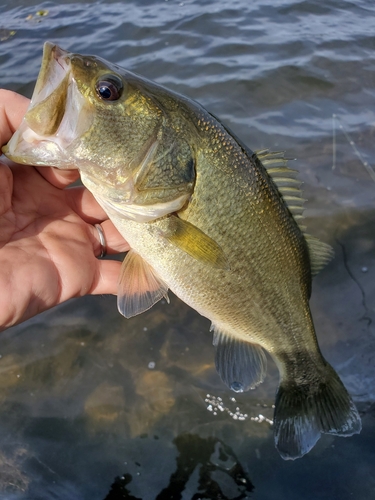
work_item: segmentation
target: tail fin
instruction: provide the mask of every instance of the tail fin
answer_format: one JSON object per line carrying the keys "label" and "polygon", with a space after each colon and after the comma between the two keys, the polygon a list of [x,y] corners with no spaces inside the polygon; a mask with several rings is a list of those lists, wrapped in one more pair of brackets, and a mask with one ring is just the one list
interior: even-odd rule
{"label": "tail fin", "polygon": [[308,385],[299,385],[295,382],[290,380],[281,381],[276,398],[274,420],[274,433],[276,447],[283,459],[292,460],[301,457],[311,450],[320,437],[321,433],[327,433],[340,436],[349,436],[361,432],[361,421],[357,410],[352,400],[334,369],[327,363],[325,367],[325,375],[319,383]]}

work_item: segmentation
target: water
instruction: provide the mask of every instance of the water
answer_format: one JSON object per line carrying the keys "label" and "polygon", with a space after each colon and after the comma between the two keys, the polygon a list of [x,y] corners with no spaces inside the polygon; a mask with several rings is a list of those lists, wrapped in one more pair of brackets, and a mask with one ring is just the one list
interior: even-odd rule
{"label": "water", "polygon": [[[252,149],[283,149],[293,158],[304,182],[308,231],[334,246],[337,258],[315,279],[311,304],[320,344],[326,357],[335,366],[358,405],[363,418],[363,433],[348,439],[324,436],[306,457],[293,463],[282,461],[274,448],[271,421],[278,374],[271,363],[265,383],[251,393],[235,394],[224,387],[214,369],[209,323],[173,296],[170,306],[162,302],[146,313],[128,321],[118,315],[114,297],[87,297],[68,302],[0,335],[0,499],[25,500],[208,499],[365,499],[374,497],[375,481],[372,473],[375,456],[375,293],[374,218],[375,184],[362,162],[375,166],[374,149],[375,45],[374,22],[375,7],[371,1],[317,0],[150,1],[116,2],[39,2],[22,0],[3,0],[0,9],[0,85],[30,96],[39,68],[43,41],[52,40],[68,50],[99,55],[198,100],[234,130]],[[336,114],[336,160],[333,156],[332,115]],[[39,10],[49,11],[46,16],[37,16]],[[350,139],[363,159],[357,156]]]}

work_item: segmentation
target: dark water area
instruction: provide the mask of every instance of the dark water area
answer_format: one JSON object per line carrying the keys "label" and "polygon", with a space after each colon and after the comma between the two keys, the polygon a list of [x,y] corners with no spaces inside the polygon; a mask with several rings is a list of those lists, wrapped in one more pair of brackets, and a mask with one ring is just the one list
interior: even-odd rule
{"label": "dark water area", "polygon": [[254,391],[238,395],[230,392],[222,383],[214,368],[214,354],[209,322],[172,295],[171,304],[161,303],[142,315],[127,321],[117,313],[115,297],[89,297],[73,300],[0,334],[0,498],[10,500],[226,499],[367,500],[375,496],[375,252],[375,183],[371,168],[375,166],[375,4],[369,0],[315,0],[151,1],[84,1],[46,2],[2,0],[0,7],[0,86],[30,96],[38,73],[44,41],[49,40],[70,51],[98,55],[199,101],[235,132],[251,149],[285,150],[300,173],[307,202],[305,215],[309,232],[334,246],[336,257],[314,280],[311,307],[322,352],[337,370],[361,412],[364,427],[360,435],[345,439],[324,435],[308,456],[293,462],[282,461],[274,447],[272,425],[274,397],[279,375],[271,360],[266,381]]}

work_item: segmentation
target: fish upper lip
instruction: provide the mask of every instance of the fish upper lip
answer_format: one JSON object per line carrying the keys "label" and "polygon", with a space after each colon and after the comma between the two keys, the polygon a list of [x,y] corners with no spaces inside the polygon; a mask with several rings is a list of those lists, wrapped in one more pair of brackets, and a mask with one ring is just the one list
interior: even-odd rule
{"label": "fish upper lip", "polygon": [[46,49],[50,47],[51,47],[51,53],[53,53],[53,55],[56,61],[58,61],[59,58],[69,55],[69,52],[66,51],[57,45],[55,44],[51,44],[50,42],[46,42],[45,45]]}
{"label": "fish upper lip", "polygon": [[71,73],[70,54],[56,45],[46,42],[44,45],[42,63],[42,67],[34,89],[29,110],[33,109],[38,104],[48,97],[56,89],[66,76],[68,72]]}

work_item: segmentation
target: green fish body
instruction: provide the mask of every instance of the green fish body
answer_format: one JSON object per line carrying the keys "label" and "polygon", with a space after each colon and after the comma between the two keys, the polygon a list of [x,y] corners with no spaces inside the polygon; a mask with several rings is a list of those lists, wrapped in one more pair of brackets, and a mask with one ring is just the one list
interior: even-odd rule
{"label": "green fish body", "polygon": [[265,349],[273,357],[280,371],[280,384],[276,398],[274,421],[275,443],[283,459],[295,459],[307,453],[323,433],[347,436],[360,432],[361,424],[357,410],[337,374],[322,356],[318,346],[309,307],[312,275],[319,271],[332,256],[331,248],[306,233],[300,223],[304,205],[295,171],[289,169],[282,153],[252,152],[215,118],[197,103],[96,57],[68,53],[54,45],[46,44],[42,66],[30,107],[22,124],[5,149],[5,154],[16,162],[79,169],[82,181],[93,194],[131,247],[123,263],[119,281],[118,308],[128,318],[147,310],[171,290],[185,302],[211,321],[214,334],[215,362],[221,378],[231,389],[240,392],[253,388],[263,381],[266,370]]}

